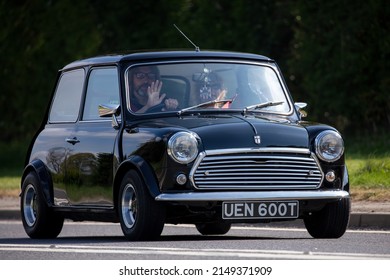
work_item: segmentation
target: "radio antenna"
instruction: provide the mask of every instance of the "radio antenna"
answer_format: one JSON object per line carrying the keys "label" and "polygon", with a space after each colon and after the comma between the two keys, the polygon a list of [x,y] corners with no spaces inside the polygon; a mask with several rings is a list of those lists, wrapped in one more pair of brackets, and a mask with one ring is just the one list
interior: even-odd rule
{"label": "radio antenna", "polygon": [[181,31],[176,25],[177,24],[173,24],[176,29],[192,44],[195,48],[195,51],[198,52],[200,51],[200,48],[191,41],[184,33],[184,32]]}

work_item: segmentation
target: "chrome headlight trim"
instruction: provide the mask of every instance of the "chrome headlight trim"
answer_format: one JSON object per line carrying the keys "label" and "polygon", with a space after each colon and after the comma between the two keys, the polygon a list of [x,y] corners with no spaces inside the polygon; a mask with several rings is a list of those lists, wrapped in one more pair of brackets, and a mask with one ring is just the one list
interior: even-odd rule
{"label": "chrome headlight trim", "polygon": [[182,131],[176,133],[169,139],[167,151],[170,157],[175,161],[181,164],[186,164],[194,161],[198,154],[198,137],[195,133]]}
{"label": "chrome headlight trim", "polygon": [[340,134],[335,131],[330,130],[326,130],[317,135],[315,139],[315,152],[318,157],[322,160],[328,162],[332,162],[336,161],[341,158],[344,152],[344,142]]}

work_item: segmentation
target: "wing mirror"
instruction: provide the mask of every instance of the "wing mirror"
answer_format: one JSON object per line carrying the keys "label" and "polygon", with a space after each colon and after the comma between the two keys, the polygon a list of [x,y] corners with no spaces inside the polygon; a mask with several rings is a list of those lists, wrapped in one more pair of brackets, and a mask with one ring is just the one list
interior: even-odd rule
{"label": "wing mirror", "polygon": [[98,106],[99,116],[102,117],[108,117],[112,116],[112,124],[113,128],[119,128],[119,122],[117,116],[121,115],[120,114],[120,105],[105,104],[101,104]]}
{"label": "wing mirror", "polygon": [[303,109],[307,107],[307,103],[301,102],[297,102],[293,104],[295,105],[295,107],[299,114],[299,116],[301,119],[307,116],[307,112]]}

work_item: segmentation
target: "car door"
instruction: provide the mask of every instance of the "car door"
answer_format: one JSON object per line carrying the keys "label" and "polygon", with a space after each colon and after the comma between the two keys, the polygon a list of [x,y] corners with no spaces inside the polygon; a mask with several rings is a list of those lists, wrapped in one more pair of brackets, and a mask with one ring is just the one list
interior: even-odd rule
{"label": "car door", "polygon": [[68,183],[66,187],[67,196],[70,204],[80,206],[113,206],[112,193],[114,163],[118,160],[114,153],[116,141],[119,129],[112,126],[111,118],[103,118],[99,116],[98,110],[100,105],[120,105],[119,90],[118,71],[116,67],[100,67],[91,69],[88,76],[85,97],[80,119],[75,126],[75,128],[69,140],[69,154],[67,160],[67,173]]}
{"label": "car door", "polygon": [[31,160],[35,158],[44,161],[50,173],[53,182],[54,204],[58,206],[66,206],[70,204],[67,195],[67,185],[72,182],[69,176],[67,166],[69,155],[72,149],[73,134],[77,125],[85,79],[85,70],[82,68],[61,73],[58,80],[50,109],[47,123],[42,131],[37,138],[32,153],[33,156]]}

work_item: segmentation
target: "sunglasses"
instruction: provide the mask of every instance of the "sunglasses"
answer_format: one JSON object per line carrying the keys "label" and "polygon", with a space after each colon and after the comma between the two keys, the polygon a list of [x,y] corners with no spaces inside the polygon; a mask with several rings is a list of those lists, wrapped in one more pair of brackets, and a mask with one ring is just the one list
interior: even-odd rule
{"label": "sunglasses", "polygon": [[142,80],[146,78],[146,77],[151,80],[156,80],[157,76],[155,73],[152,73],[136,72],[135,75],[136,78],[140,80]]}

